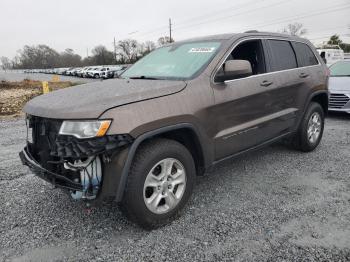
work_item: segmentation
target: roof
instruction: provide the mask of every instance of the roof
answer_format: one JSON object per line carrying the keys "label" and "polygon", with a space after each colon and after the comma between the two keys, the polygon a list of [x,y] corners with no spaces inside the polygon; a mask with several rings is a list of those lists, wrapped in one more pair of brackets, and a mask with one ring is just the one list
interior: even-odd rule
{"label": "roof", "polygon": [[197,37],[179,41],[176,43],[183,42],[199,41],[222,40],[228,40],[234,38],[238,38],[248,36],[257,36],[276,37],[287,38],[293,40],[307,40],[296,36],[292,36],[287,34],[278,33],[270,32],[248,31],[246,32],[242,33],[235,33],[221,34],[205,36]]}

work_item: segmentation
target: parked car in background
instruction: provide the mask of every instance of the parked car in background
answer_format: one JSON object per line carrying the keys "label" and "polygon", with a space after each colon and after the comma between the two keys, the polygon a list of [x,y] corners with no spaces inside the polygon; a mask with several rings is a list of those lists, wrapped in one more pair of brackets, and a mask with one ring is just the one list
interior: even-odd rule
{"label": "parked car in background", "polygon": [[88,77],[93,78],[100,78],[102,74],[102,72],[103,66],[97,66],[87,71],[87,73]]}
{"label": "parked car in background", "polygon": [[323,46],[323,48],[317,49],[318,52],[325,63],[329,66],[333,64],[338,61],[344,60],[344,51],[337,45],[325,45],[327,46]]}
{"label": "parked car in background", "polygon": [[77,76],[77,72],[82,69],[79,67],[75,68],[72,70],[72,76]]}
{"label": "parked car in background", "polygon": [[104,67],[102,70],[102,77],[106,79],[109,78],[114,78],[114,75],[118,72],[122,72],[124,68],[125,71],[126,66],[124,65],[117,65],[119,66],[114,66]]}
{"label": "parked car in background", "polygon": [[73,72],[75,69],[76,68],[72,67],[68,69],[67,69],[64,74],[68,76],[73,76]]}
{"label": "parked car in background", "polygon": [[82,77],[86,78],[89,77],[89,71],[93,70],[95,67],[87,67],[87,68],[83,70],[82,75]]}
{"label": "parked car in background", "polygon": [[65,74],[68,69],[69,71],[69,68],[57,68],[56,73],[56,74],[63,75]]}
{"label": "parked car in background", "polygon": [[122,65],[121,68],[122,69],[116,70],[114,71],[109,74],[109,78],[119,78],[121,74],[127,70],[130,66],[133,66],[130,64],[126,65]]}
{"label": "parked car in background", "polygon": [[350,113],[350,60],[345,60],[343,61],[339,61],[330,66],[329,93],[330,91],[329,108],[330,111],[338,111],[343,112]]}
{"label": "parked car in background", "polygon": [[78,77],[82,77],[83,75],[84,70],[88,69],[88,67],[83,67],[79,69],[78,69],[76,73],[76,74]]}
{"label": "parked car in background", "polygon": [[58,187],[68,190],[73,198],[94,201],[112,198],[121,203],[124,212],[131,220],[148,229],[157,227],[167,223],[179,213],[191,196],[197,175],[203,175],[205,170],[222,161],[287,138],[293,147],[304,152],[310,152],[320,144],[324,128],[324,117],[328,107],[328,69],[308,40],[281,34],[256,32],[218,35],[177,42],[157,49],[137,62],[122,74],[121,78],[110,81],[98,81],[61,90],[37,97],[28,102],[24,108],[27,115],[27,131],[33,135],[20,154],[22,163],[30,167],[35,174]]}

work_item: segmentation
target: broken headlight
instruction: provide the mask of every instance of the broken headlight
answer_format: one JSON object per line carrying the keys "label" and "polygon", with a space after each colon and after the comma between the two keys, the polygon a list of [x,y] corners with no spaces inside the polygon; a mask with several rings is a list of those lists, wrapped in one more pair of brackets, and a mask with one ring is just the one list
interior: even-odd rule
{"label": "broken headlight", "polygon": [[111,123],[111,120],[92,120],[82,121],[66,120],[68,121],[63,121],[63,122],[60,128],[59,133],[61,135],[69,135],[73,136],[77,138],[86,138],[101,137],[105,135]]}

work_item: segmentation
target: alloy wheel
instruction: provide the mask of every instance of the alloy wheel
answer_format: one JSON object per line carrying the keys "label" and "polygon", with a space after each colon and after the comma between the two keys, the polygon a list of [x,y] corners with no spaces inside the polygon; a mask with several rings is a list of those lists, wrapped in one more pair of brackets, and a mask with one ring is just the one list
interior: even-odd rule
{"label": "alloy wheel", "polygon": [[170,211],[176,207],[181,200],[186,188],[186,173],[185,169],[183,165],[179,160],[172,158],[167,158],[160,161],[152,167],[145,180],[143,194],[145,203],[148,209],[152,212],[156,214],[161,214],[166,213]]}

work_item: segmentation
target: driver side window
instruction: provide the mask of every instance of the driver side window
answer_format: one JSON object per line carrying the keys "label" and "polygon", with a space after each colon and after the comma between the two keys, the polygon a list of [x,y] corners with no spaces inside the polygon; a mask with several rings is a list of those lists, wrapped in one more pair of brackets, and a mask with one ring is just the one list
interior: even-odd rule
{"label": "driver side window", "polygon": [[[252,71],[252,75],[257,75],[261,74],[266,73],[266,68],[264,55],[262,41],[260,40],[248,40],[236,46],[228,57],[225,62],[219,70],[216,76],[220,76],[225,75],[225,63],[230,60],[245,60],[249,62],[251,66]],[[248,76],[237,75],[237,77],[233,77],[226,80],[230,80],[237,79],[246,77]]]}

